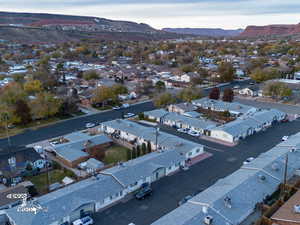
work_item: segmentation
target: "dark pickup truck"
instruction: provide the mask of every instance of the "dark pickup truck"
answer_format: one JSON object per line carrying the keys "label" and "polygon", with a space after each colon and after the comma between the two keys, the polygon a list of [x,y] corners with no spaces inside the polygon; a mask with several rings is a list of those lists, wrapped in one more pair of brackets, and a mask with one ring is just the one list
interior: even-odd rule
{"label": "dark pickup truck", "polygon": [[143,187],[135,194],[135,198],[139,200],[145,199],[146,197],[151,196],[153,192],[151,187],[149,186],[151,185],[148,185]]}

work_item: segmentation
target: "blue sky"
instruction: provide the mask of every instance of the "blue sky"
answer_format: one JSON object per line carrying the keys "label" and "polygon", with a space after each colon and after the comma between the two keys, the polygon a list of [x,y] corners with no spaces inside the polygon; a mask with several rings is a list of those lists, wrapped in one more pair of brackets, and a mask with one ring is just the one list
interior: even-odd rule
{"label": "blue sky", "polygon": [[64,14],[94,16],[112,19],[125,20],[147,23],[156,28],[171,27],[200,27],[225,28],[229,29],[234,28],[244,28],[248,25],[285,24],[294,23],[300,23],[300,0],[149,0],[147,1],[141,0],[50,0],[0,0],[0,11],[34,12],[57,13]]}

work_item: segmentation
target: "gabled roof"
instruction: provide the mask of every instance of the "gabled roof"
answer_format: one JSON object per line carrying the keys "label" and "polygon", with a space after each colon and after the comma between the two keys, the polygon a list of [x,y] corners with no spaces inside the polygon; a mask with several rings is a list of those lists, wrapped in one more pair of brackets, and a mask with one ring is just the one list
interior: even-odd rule
{"label": "gabled roof", "polygon": [[[127,120],[122,120],[119,119],[115,120],[102,123],[102,126],[105,126],[113,128],[113,129],[122,131],[151,142],[156,144],[156,134],[157,132],[155,128],[151,127],[147,127],[131,121]],[[158,134],[158,146],[159,146],[164,149],[173,149],[183,154],[185,154],[190,151],[196,148],[200,148],[204,147],[200,144],[193,142],[187,140],[164,132],[159,131]]]}
{"label": "gabled roof", "polygon": [[128,186],[144,178],[151,176],[157,169],[162,168],[167,168],[171,166],[175,165],[185,160],[185,157],[180,155],[179,153],[173,150],[169,150],[161,152],[153,152],[142,157],[123,163],[118,166],[112,167],[101,172],[104,174],[110,174],[117,178],[124,186]]}
{"label": "gabled roof", "polygon": [[39,211],[36,215],[31,212],[27,213],[25,212],[21,213],[17,211],[17,208],[13,208],[6,210],[7,215],[12,218],[16,224],[21,225],[48,225],[52,223],[60,220],[65,217],[70,215],[71,212],[79,207],[84,204],[95,202],[103,201],[105,198],[120,192],[123,188],[115,179],[109,176],[101,175],[97,175],[97,179],[95,178],[90,178],[50,193],[43,196],[33,201],[32,203],[38,204],[47,209],[47,211]]}

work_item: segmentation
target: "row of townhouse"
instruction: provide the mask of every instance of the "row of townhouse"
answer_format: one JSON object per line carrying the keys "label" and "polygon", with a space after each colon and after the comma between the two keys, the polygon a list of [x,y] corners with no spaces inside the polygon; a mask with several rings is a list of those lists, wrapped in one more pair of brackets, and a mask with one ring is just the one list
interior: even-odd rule
{"label": "row of townhouse", "polygon": [[149,111],[144,113],[145,116],[150,119],[163,124],[174,127],[179,128],[187,128],[200,133],[201,134],[207,134],[211,129],[217,125],[215,122],[202,118],[194,118],[172,112],[169,112],[163,109],[156,109],[158,110]]}
{"label": "row of townhouse", "polygon": [[[11,225],[67,225],[84,216],[92,214],[120,200],[130,193],[140,188],[142,184],[146,182],[151,183],[163,177],[171,174],[180,169],[180,167],[185,165],[185,157],[171,149],[167,151],[153,152],[146,155],[108,169],[104,170],[100,173],[92,177],[68,186],[27,202],[25,208],[20,205],[0,212],[1,214],[6,216]],[[25,211],[31,207],[38,207],[42,209],[36,213]]]}
{"label": "row of townhouse", "polygon": [[[239,170],[224,178],[219,180],[209,188],[195,196],[186,203],[151,224],[154,225],[197,225],[201,224],[212,225],[230,225],[251,224],[251,218],[257,210],[257,204],[262,203],[269,196],[273,194],[284,180],[284,173],[286,173],[288,179],[299,173],[300,163],[300,132],[286,141],[279,144],[267,152],[262,154],[256,159],[247,165],[242,166]],[[285,170],[287,158],[288,158],[287,170]]]}
{"label": "row of townhouse", "polygon": [[267,110],[258,111],[253,114],[248,116],[244,116],[240,117],[233,121],[223,125],[214,128],[210,130],[210,137],[221,140],[227,142],[231,143],[235,143],[242,139],[261,131],[271,126],[273,123],[282,121],[286,118],[286,114],[280,111],[275,109]]}
{"label": "row of townhouse", "polygon": [[243,115],[239,117],[235,120],[220,126],[216,123],[202,118],[193,118],[173,112],[169,112],[163,109],[159,109],[143,113],[149,119],[154,120],[159,123],[178,128],[187,128],[192,130],[198,132],[203,135],[209,136],[215,139],[230,143],[235,143],[242,139],[261,131],[271,126],[275,122],[280,122],[286,118],[286,114],[280,111],[275,109],[267,110],[258,110],[251,114]]}
{"label": "row of townhouse", "polygon": [[216,111],[220,112],[229,111],[231,115],[236,116],[251,114],[255,113],[258,109],[254,107],[242,104],[235,102],[226,102],[218,100],[210,99],[208,97],[204,97],[206,98],[203,98],[195,100],[192,101],[192,104],[200,108]]}
{"label": "row of townhouse", "polygon": [[204,149],[203,145],[195,143],[173,135],[163,132],[162,132],[155,128],[151,127],[147,127],[133,121],[117,119],[112,121],[105,122],[101,124],[101,128],[104,133],[117,137],[122,140],[131,143],[135,145],[142,145],[143,143],[151,145],[151,150],[163,150],[174,149],[182,155],[184,155],[186,159],[190,159],[204,153]]}

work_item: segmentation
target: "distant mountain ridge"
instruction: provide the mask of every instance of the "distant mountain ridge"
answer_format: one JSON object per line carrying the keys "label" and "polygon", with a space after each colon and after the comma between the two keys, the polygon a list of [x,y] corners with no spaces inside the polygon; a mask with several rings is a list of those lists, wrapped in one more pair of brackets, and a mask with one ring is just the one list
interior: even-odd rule
{"label": "distant mountain ridge", "polygon": [[300,24],[282,25],[278,24],[279,25],[254,26],[248,26],[240,35],[240,37],[257,37],[283,35],[291,35],[300,34]]}
{"label": "distant mountain ridge", "polygon": [[[127,21],[121,21],[95,17],[83,16],[74,16],[53,14],[37,13],[24,13],[4,12],[0,12],[0,35],[8,40],[19,41],[25,41],[48,42],[52,40],[57,41],[61,39],[61,41],[68,40],[77,40],[83,38],[92,38],[114,40],[155,40],[175,38],[179,37],[179,35],[172,34],[159,30],[157,30],[146,24]],[[15,36],[19,34],[24,36],[23,37]],[[49,34],[49,39],[47,38],[47,34]]]}
{"label": "distant mountain ridge", "polygon": [[168,32],[180,34],[185,34],[201,36],[224,37],[235,36],[236,36],[240,35],[243,30],[244,29],[229,30],[218,28],[164,28],[161,30]]}

